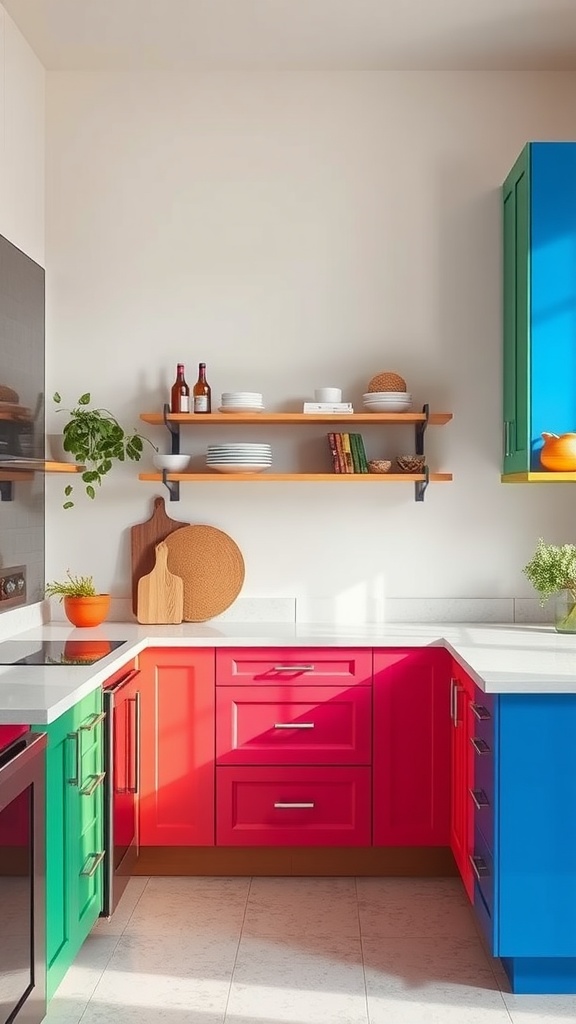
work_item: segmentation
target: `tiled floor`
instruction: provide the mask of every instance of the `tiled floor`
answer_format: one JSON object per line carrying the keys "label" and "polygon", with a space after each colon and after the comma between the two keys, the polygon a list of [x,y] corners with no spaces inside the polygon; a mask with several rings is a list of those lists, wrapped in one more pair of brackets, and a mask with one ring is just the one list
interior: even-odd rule
{"label": "tiled floor", "polygon": [[99,921],[50,1005],[47,1021],[53,1024],[203,1024],[499,1024],[568,1024],[576,1019],[576,997],[512,997],[498,963],[487,958],[459,879],[291,878],[133,878],[112,922]]}

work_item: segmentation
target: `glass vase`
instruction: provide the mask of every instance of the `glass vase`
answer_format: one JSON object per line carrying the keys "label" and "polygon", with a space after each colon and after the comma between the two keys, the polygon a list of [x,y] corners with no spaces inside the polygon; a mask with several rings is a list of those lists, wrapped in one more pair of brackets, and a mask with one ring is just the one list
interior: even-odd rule
{"label": "glass vase", "polygon": [[576,592],[568,589],[565,589],[558,592],[555,596],[554,623],[556,631],[564,633],[576,633]]}

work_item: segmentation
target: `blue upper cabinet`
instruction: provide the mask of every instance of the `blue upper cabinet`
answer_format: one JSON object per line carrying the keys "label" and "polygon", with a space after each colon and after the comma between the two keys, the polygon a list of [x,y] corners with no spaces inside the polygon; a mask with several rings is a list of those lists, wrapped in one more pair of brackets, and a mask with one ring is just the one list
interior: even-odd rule
{"label": "blue upper cabinet", "polygon": [[559,435],[576,431],[576,143],[568,142],[531,143],[526,146],[503,185],[504,281],[504,449],[503,476],[545,472],[552,479],[558,475],[541,466],[542,433]]}

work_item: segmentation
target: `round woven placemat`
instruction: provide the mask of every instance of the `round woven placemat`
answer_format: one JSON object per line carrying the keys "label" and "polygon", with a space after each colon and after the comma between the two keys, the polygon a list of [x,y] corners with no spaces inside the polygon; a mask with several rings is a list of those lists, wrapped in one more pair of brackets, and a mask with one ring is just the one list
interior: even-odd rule
{"label": "round woven placemat", "polygon": [[370,381],[368,385],[367,391],[371,393],[374,392],[380,392],[391,391],[404,392],[407,390],[405,380],[398,374],[394,372],[389,371],[382,372],[374,376]]}
{"label": "round woven placemat", "polygon": [[184,585],[183,616],[184,621],[198,622],[205,621],[223,612],[234,602],[241,590],[244,581],[245,569],[242,553],[232,538],[221,530],[207,525],[189,525],[175,531],[164,539],[168,549],[168,570],[182,578]]}

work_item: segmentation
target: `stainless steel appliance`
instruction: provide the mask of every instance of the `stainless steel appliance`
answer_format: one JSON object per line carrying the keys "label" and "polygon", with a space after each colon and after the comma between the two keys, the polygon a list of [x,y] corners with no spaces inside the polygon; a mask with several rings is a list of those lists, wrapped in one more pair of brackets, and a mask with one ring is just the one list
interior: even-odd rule
{"label": "stainless steel appliance", "polygon": [[130,670],[110,687],[104,690],[104,708],[106,712],[105,731],[105,829],[104,894],[102,916],[110,918],[126,886],[139,854],[138,820],[140,785],[140,754],[141,744],[139,670]]}
{"label": "stainless steel appliance", "polygon": [[44,751],[47,741],[45,735],[28,733],[0,752],[0,1024],[39,1024],[46,1012],[45,982],[45,764]]}

